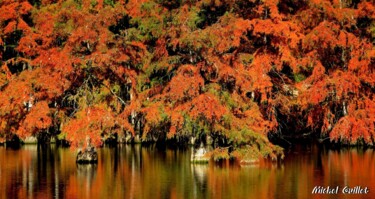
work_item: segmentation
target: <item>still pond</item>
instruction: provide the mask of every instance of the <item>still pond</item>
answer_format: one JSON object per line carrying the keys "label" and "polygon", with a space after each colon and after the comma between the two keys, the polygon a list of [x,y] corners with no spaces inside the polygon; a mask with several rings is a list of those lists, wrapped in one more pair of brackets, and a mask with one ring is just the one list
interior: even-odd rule
{"label": "still pond", "polygon": [[[136,199],[149,198],[154,199],[179,198],[231,198],[235,199],[252,198],[375,198],[375,151],[371,149],[364,150],[355,148],[336,150],[327,149],[314,145],[297,147],[288,152],[284,161],[277,163],[260,165],[244,166],[233,164],[220,164],[196,165],[190,164],[191,149],[162,149],[155,147],[142,147],[138,145],[120,145],[116,147],[105,147],[98,149],[99,160],[97,164],[91,165],[76,165],[74,151],[53,145],[44,146],[30,145],[25,145],[20,148],[14,149],[0,146],[0,199],[21,198],[66,198],[70,199],[81,198],[95,199],[100,198],[132,198]],[[339,194],[312,194],[313,189],[318,186],[334,188],[339,187]],[[345,186],[352,188],[359,187],[369,189],[368,194],[341,194]]]}

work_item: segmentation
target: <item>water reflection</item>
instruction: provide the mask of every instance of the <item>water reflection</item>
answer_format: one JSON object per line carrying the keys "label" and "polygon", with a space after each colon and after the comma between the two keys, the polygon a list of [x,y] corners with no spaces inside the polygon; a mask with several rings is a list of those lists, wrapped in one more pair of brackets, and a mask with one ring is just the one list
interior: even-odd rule
{"label": "water reflection", "polygon": [[193,172],[194,181],[196,186],[195,189],[204,189],[207,183],[207,179],[208,165],[204,164],[191,164],[192,174]]}
{"label": "water reflection", "polygon": [[375,154],[373,150],[347,149],[336,151],[313,146],[305,146],[292,150],[283,163],[277,164],[267,164],[259,166],[217,165],[193,165],[189,163],[191,150],[176,149],[172,150],[153,147],[146,147],[122,145],[114,148],[103,148],[98,150],[99,156],[98,164],[90,165],[76,165],[74,151],[64,148],[58,148],[53,145],[44,147],[31,145],[27,145],[17,150],[0,147],[0,198],[150,198],[154,199],[163,198],[302,198],[332,198],[328,195],[312,195],[311,192],[315,186],[361,186],[370,188],[370,195],[335,195],[333,198],[373,198],[375,191]]}

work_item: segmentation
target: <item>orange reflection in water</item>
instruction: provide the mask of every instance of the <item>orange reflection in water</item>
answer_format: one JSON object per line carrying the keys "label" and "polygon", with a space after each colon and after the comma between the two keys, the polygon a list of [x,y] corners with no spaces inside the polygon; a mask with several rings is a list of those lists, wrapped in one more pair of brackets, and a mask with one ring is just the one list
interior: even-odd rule
{"label": "orange reflection in water", "polygon": [[[5,150],[5,148],[4,147],[0,147],[0,198],[7,198],[8,195],[13,195],[18,196],[23,198],[25,195],[25,193],[21,191],[19,192],[12,187],[11,188],[12,184],[11,182],[15,180],[14,178],[20,178],[25,177],[21,174],[17,173],[13,175],[7,175],[13,172],[14,168],[18,168],[20,164],[21,165],[28,165],[31,159],[31,154],[29,150],[25,150],[22,154],[18,153],[18,151],[14,150]],[[22,170],[20,171],[23,171],[28,169],[22,167],[18,169]]]}
{"label": "orange reflection in water", "polygon": [[[374,151],[354,149],[337,151],[328,150],[314,146],[307,146],[293,150],[282,163],[274,164],[267,164],[260,166],[253,165],[243,167],[231,164],[224,164],[194,165],[190,164],[190,150],[180,150],[158,149],[154,147],[126,146],[99,149],[99,163],[92,165],[75,165],[75,153],[68,149],[51,146],[45,147],[39,147],[31,145],[17,150],[0,147],[0,198],[93,198],[149,198],[153,199],[172,198],[233,198],[237,199],[248,198],[373,198],[375,192]],[[364,195],[315,195],[311,194],[314,187],[319,186],[367,186],[370,190],[370,194]]]}

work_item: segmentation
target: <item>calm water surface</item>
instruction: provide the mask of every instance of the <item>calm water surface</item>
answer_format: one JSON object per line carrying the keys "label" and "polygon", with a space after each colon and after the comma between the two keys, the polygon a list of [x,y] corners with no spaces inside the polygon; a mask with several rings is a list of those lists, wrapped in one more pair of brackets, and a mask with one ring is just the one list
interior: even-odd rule
{"label": "calm water surface", "polygon": [[[158,149],[154,147],[126,146],[121,146],[114,148],[99,148],[99,162],[95,165],[76,165],[74,152],[69,149],[54,146],[40,147],[33,145],[26,145],[19,149],[12,149],[0,146],[0,198],[38,198],[88,198],[92,199],[97,198],[149,198],[153,199],[176,198],[231,198],[235,199],[250,198],[375,198],[375,154],[373,150],[348,149],[338,151],[322,149],[315,146],[309,146],[293,150],[286,157],[282,163],[242,167],[231,164],[214,165],[193,165],[189,163],[191,150],[165,149]],[[311,195],[313,188],[318,185],[335,187],[340,185],[340,190],[347,185],[352,187],[357,186],[368,187],[371,193],[362,195]]]}

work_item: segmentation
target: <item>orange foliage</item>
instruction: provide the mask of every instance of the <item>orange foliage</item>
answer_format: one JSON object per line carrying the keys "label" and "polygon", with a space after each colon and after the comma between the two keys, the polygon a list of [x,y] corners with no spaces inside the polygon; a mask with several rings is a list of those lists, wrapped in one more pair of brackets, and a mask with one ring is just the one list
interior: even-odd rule
{"label": "orange foliage", "polygon": [[199,71],[196,67],[187,65],[188,66],[181,66],[178,70],[178,74],[172,78],[168,85],[164,90],[166,102],[167,101],[178,103],[182,103],[190,100],[193,99],[199,95],[199,91],[203,87],[204,83],[204,81],[201,76],[200,78]]}
{"label": "orange foliage", "polygon": [[[109,134],[115,132],[118,128],[122,127],[122,129],[131,127],[126,121],[116,119],[111,111],[106,109],[105,107],[96,106],[94,107],[89,107],[77,113],[75,118],[70,119],[67,123],[62,124],[63,128],[62,129],[63,133],[66,133],[66,139],[71,142],[74,147],[82,146],[86,146],[87,143],[85,141],[87,137],[91,138],[91,143],[95,146],[101,145],[102,139],[103,134]],[[132,129],[125,129],[130,131]]]}
{"label": "orange foliage", "polygon": [[23,138],[48,129],[51,125],[52,124],[52,120],[50,116],[50,111],[47,102],[43,101],[35,104],[35,107],[32,108],[30,112],[22,122],[19,129],[18,130],[17,134]]}
{"label": "orange foliage", "polygon": [[0,3],[0,117],[0,134],[5,137],[12,133],[22,136],[44,132],[54,127],[56,135],[62,130],[73,145],[77,146],[87,137],[92,137],[94,143],[100,145],[102,137],[128,132],[146,137],[149,133],[168,134],[167,139],[178,136],[194,136],[202,132],[232,140],[233,132],[240,134],[241,129],[246,128],[251,136],[259,135],[269,148],[273,150],[265,135],[269,133],[290,133],[296,136],[305,131],[317,132],[322,137],[329,136],[332,141],[352,144],[363,141],[367,144],[373,144],[373,96],[375,85],[374,61],[375,53],[373,44],[375,15],[373,2],[335,1],[317,0],[299,2],[291,5],[289,1],[212,1],[206,0],[169,2],[149,0],[111,1],[42,1],[35,7],[27,1],[15,1],[5,0]]}
{"label": "orange foliage", "polygon": [[197,119],[201,117],[205,119],[210,123],[214,123],[220,121],[221,117],[227,113],[228,111],[226,107],[222,105],[221,104],[215,96],[211,94],[201,94],[196,98],[191,101],[190,109],[189,113],[192,118]]}

